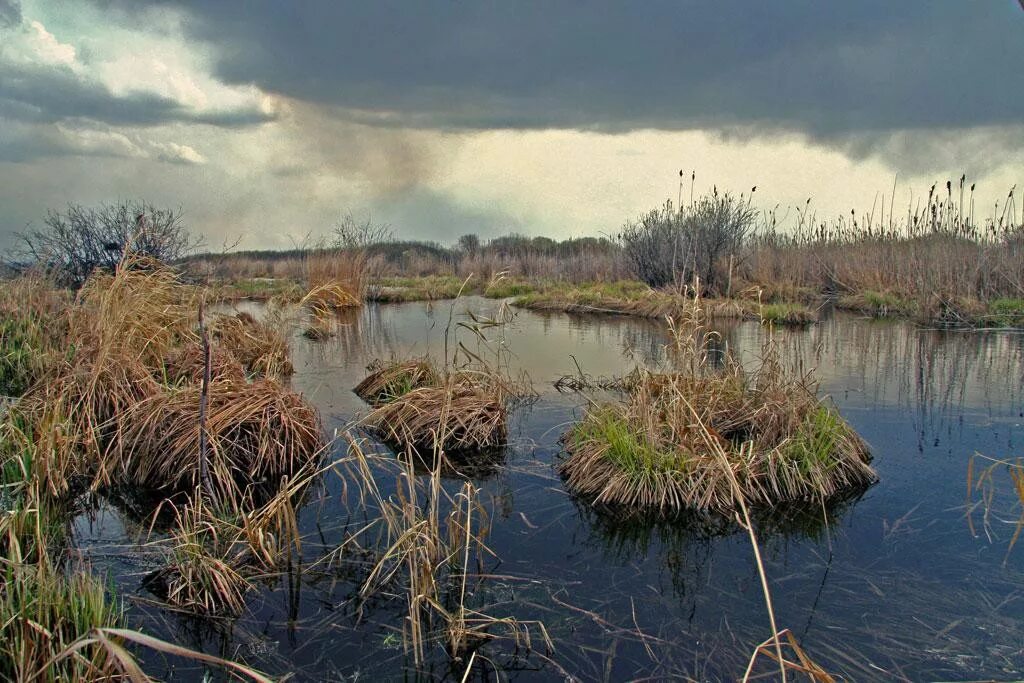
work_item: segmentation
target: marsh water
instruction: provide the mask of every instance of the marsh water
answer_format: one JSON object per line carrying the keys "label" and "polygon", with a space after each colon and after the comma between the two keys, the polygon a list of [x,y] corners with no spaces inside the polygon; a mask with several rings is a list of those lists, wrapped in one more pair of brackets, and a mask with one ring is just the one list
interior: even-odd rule
{"label": "marsh water", "polygon": [[[970,476],[975,483],[990,461],[1024,456],[1024,334],[922,330],[911,324],[828,314],[809,329],[776,331],[783,353],[815,370],[824,392],[871,447],[880,482],[847,501],[758,523],[758,533],[779,627],[789,629],[818,664],[848,680],[1009,680],[1024,675],[1024,542],[1011,546],[1021,508],[1006,467],[992,469],[990,498],[968,489],[969,461],[977,454]],[[559,437],[584,408],[587,396],[559,393],[551,383],[562,374],[619,375],[640,364],[656,367],[667,363],[665,324],[653,320],[518,312],[505,327],[487,332],[513,371],[526,370],[539,397],[512,412],[508,447],[485,466],[466,469],[490,515],[487,556],[468,602],[493,616],[542,621],[555,647],[548,653],[535,626],[531,646],[502,639],[486,645],[466,680],[737,680],[755,646],[772,635],[749,539],[734,528],[683,519],[625,518],[568,495],[554,468],[560,457]],[[140,583],[154,561],[137,522],[106,500],[75,520],[77,546],[125,597],[131,625],[176,642],[246,662],[272,675],[293,674],[297,680],[463,680],[466,662],[451,664],[438,643],[427,665],[416,669],[402,647],[401,626],[407,607],[402,595],[359,602],[357,577],[343,566],[314,565],[354,520],[342,478],[331,475],[300,512],[307,566],[270,579],[249,595],[247,612],[237,620],[201,620],[161,609]],[[501,302],[470,298],[452,302],[370,305],[345,317],[331,340],[309,341],[296,332],[291,341],[296,373],[290,382],[321,410],[327,430],[344,429],[368,410],[351,391],[373,359],[443,354],[446,327],[471,349],[478,342],[472,332],[448,324],[467,320],[465,311],[492,316]],[[726,345],[747,359],[760,352],[765,330],[756,322],[716,324]],[[152,674],[189,681],[202,675],[195,665],[146,654]]]}

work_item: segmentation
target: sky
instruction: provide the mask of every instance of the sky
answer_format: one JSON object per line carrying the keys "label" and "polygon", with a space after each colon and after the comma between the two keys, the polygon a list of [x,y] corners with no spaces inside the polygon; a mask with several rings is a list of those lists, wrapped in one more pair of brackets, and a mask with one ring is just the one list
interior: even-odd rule
{"label": "sky", "polygon": [[461,234],[476,233],[483,239],[511,232],[554,237],[613,234],[631,217],[680,196],[679,170],[686,175],[683,198],[710,188],[747,192],[756,185],[755,204],[790,217],[808,202],[818,218],[909,207],[946,179],[975,181],[979,208],[1005,202],[1011,186],[1024,186],[1024,5],[1018,0],[820,2],[816,0],[589,2],[473,2],[201,0],[0,0],[0,250],[12,246],[16,232],[40,223],[48,209],[136,199],[179,209],[210,250],[288,248],[327,233],[345,212],[389,225],[397,237],[453,243]]}

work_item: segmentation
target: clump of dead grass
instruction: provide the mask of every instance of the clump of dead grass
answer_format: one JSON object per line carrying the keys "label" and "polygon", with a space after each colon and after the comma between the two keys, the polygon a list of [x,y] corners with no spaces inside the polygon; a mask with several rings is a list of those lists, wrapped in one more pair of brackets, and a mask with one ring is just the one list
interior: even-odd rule
{"label": "clump of dead grass", "polygon": [[437,386],[441,377],[427,358],[419,358],[385,363],[378,361],[367,367],[371,372],[353,390],[356,394],[371,405],[378,406],[392,401],[415,389]]}
{"label": "clump of dead grass", "polygon": [[214,319],[211,328],[213,338],[223,347],[229,350],[250,374],[271,377],[282,377],[291,375],[294,369],[290,360],[287,341],[280,332],[267,323],[256,320],[251,314],[240,312],[233,316],[220,316]]}
{"label": "clump of dead grass", "polygon": [[[209,384],[206,429],[209,446],[209,470],[216,486],[227,494],[234,494],[236,483],[273,479],[295,471],[318,452],[324,441],[318,414],[300,395],[287,389],[274,380],[262,379],[250,382],[221,378]],[[190,489],[199,484],[199,422],[197,418],[201,386],[189,384],[162,392],[139,402],[124,414],[104,458],[103,469],[111,479],[155,488]]]}
{"label": "clump of dead grass", "polygon": [[458,451],[483,449],[504,444],[507,433],[507,409],[501,398],[477,386],[451,381],[441,386],[418,388],[378,407],[364,419],[364,424],[379,434],[384,441],[390,444],[423,452],[439,450],[449,453]]}
{"label": "clump of dead grass", "polygon": [[738,508],[738,494],[748,506],[771,506],[790,501],[821,501],[875,480],[867,447],[833,407],[818,399],[814,378],[783,367],[770,336],[755,369],[747,370],[729,353],[713,363],[704,350],[707,334],[697,320],[674,328],[681,370],[673,372],[641,372],[623,385],[627,395],[620,401],[590,405],[582,421],[562,436],[567,457],[559,468],[571,489],[596,503],[666,511],[691,510],[730,513]]}

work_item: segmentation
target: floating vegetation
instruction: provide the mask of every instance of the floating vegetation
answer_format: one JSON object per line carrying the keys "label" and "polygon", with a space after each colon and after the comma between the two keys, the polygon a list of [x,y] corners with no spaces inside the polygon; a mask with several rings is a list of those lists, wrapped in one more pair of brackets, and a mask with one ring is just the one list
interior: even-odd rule
{"label": "floating vegetation", "polygon": [[707,335],[695,317],[689,324],[673,328],[682,371],[675,372],[644,372],[626,385],[627,395],[623,400],[590,405],[583,418],[561,438],[568,456],[559,468],[571,489],[597,503],[671,511],[687,509],[731,513],[740,502],[753,507],[805,500],[824,500],[875,481],[867,447],[835,410],[818,399],[814,380],[783,368],[770,337],[757,368],[749,372],[728,351],[720,362],[711,363],[703,346]]}

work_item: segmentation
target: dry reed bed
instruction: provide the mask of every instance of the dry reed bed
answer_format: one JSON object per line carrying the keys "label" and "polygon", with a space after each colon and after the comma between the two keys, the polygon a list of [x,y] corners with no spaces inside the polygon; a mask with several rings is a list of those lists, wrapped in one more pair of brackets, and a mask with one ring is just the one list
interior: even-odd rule
{"label": "dry reed bed", "polygon": [[[274,480],[297,470],[321,447],[323,440],[318,413],[301,397],[273,380],[263,379],[252,382],[234,379],[220,379],[209,384],[206,423],[211,477],[224,496],[235,495],[241,482]],[[102,463],[103,471],[114,481],[154,488],[190,490],[199,484],[199,423],[196,417],[202,386],[192,384],[162,392],[139,402],[119,417],[117,431],[112,435]]]}
{"label": "dry reed bed", "polygon": [[[128,261],[114,275],[95,274],[60,316],[66,323],[67,338],[53,341],[46,370],[18,405],[33,425],[61,425],[59,447],[54,449],[52,461],[41,469],[55,494],[67,489],[69,479],[84,478],[97,487],[126,482],[164,488],[193,484],[198,466],[200,384],[206,362],[197,326],[201,292],[180,283],[172,271],[155,263]],[[240,475],[277,476],[292,470],[316,452],[322,442],[318,415],[296,394],[270,378],[291,372],[287,346],[279,332],[245,314],[215,317],[210,324],[211,350],[208,431],[213,470],[221,491],[231,491]],[[248,380],[251,375],[265,375],[268,379]]]}
{"label": "dry reed bed", "polygon": [[819,400],[813,379],[782,369],[772,342],[767,343],[758,367],[748,372],[728,353],[721,367],[714,367],[698,344],[699,335],[681,334],[677,328],[677,343],[684,338],[691,360],[684,371],[669,373],[642,372],[624,385],[627,395],[620,401],[590,405],[583,419],[561,438],[568,456],[559,468],[570,488],[595,503],[664,511],[734,512],[741,503],[735,497],[742,494],[744,505],[756,508],[794,501],[822,501],[875,481],[866,445],[832,407]]}

